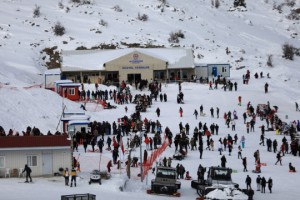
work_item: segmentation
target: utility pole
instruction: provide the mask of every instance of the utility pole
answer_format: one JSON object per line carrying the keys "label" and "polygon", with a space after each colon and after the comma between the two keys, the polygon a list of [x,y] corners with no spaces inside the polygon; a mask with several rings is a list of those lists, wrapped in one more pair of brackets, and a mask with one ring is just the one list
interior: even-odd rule
{"label": "utility pole", "polygon": [[143,171],[142,164],[143,166],[142,157],[142,133],[140,130],[140,170],[141,178],[141,182],[143,182]]}

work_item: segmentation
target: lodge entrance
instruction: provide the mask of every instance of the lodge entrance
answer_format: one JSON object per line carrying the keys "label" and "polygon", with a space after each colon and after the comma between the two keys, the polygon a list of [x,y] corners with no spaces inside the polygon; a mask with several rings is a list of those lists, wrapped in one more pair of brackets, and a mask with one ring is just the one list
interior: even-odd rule
{"label": "lodge entrance", "polygon": [[138,83],[141,79],[141,74],[127,74],[127,81],[131,83],[135,83],[137,81]]}

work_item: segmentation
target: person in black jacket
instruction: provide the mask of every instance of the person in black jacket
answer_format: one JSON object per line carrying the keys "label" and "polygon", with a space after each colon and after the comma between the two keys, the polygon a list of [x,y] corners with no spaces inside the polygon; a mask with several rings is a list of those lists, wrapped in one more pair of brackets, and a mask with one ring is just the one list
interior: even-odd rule
{"label": "person in black jacket", "polygon": [[268,188],[270,192],[271,194],[272,192],[273,180],[270,178],[272,177],[270,177],[267,183],[268,183]]}
{"label": "person in black jacket", "polygon": [[28,183],[28,178],[30,178],[30,182],[32,182],[32,179],[30,175],[32,171],[30,167],[26,164],[25,163],[24,171],[23,169],[22,173],[26,172],[26,181],[24,182]]}
{"label": "person in black jacket", "polygon": [[221,167],[226,167],[226,163],[227,161],[225,156],[224,154],[221,158]]}
{"label": "person in black jacket", "polygon": [[251,181],[252,181],[250,176],[248,175],[247,175],[245,183],[246,183],[247,190],[251,189]]}
{"label": "person in black jacket", "polygon": [[256,179],[257,187],[257,191],[260,191],[261,183],[261,178],[259,174],[258,177]]}
{"label": "person in black jacket", "polygon": [[265,191],[266,183],[267,183],[265,178],[263,176],[261,180],[261,184],[262,190],[261,188],[261,193],[265,193]]}

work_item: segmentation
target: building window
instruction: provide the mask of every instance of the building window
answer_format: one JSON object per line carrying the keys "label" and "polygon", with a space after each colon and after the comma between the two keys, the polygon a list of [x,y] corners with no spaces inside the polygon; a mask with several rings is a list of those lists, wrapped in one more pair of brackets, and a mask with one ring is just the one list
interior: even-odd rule
{"label": "building window", "polygon": [[27,157],[27,162],[28,166],[37,166],[37,156],[35,155],[30,155],[28,156]]}
{"label": "building window", "polygon": [[222,73],[227,72],[227,68],[226,67],[222,67],[222,72],[224,72]]}
{"label": "building window", "polygon": [[165,78],[164,73],[164,71],[154,71],[154,79],[163,80]]}
{"label": "building window", "polygon": [[0,168],[5,168],[5,157],[4,156],[0,156]]}
{"label": "building window", "polygon": [[75,89],[73,88],[69,88],[69,95],[75,95]]}

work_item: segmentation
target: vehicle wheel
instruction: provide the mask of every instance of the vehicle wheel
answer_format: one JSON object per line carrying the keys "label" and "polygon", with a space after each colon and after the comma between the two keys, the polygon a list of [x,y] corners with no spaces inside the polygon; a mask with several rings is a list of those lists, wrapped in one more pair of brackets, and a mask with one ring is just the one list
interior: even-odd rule
{"label": "vehicle wheel", "polygon": [[201,183],[197,180],[192,180],[191,183],[191,187],[195,189],[197,189],[200,184]]}
{"label": "vehicle wheel", "polygon": [[89,181],[89,184],[91,184],[91,181]]}

